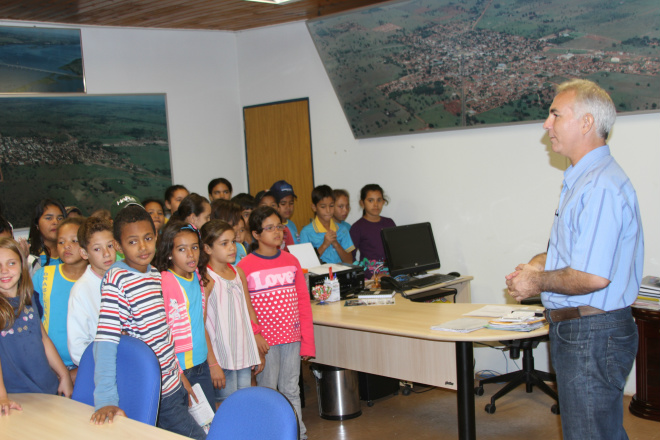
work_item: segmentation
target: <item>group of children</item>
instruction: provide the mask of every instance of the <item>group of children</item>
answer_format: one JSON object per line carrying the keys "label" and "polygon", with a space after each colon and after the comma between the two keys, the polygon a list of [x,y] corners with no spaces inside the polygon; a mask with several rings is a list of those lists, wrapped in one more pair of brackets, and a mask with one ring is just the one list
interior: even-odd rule
{"label": "group of children", "polygon": [[280,390],[291,402],[299,417],[301,438],[306,438],[299,400],[299,362],[314,357],[315,350],[310,299],[303,272],[297,259],[286,251],[288,245],[310,241],[323,261],[353,263],[357,251],[365,259],[384,260],[379,228],[395,225],[392,220],[379,216],[386,198],[378,185],[365,185],[359,197],[364,216],[351,227],[346,221],[350,208],[348,192],[321,185],[311,192],[315,219],[299,233],[292,220],[296,196],[291,185],[282,180],[253,197],[245,193],[232,197],[232,184],[222,178],[209,182],[209,200],[178,185],[167,189],[164,201],[123,196],[108,210],[102,209],[83,219],[79,209],[65,209],[58,201],[45,199],[36,206],[28,243],[14,241],[10,224],[0,217],[0,270],[0,415],[21,406],[8,398],[7,393],[38,392],[71,396],[80,358],[91,341],[96,364],[93,423],[101,424],[120,413],[115,377],[117,348],[122,333],[145,341],[157,355],[162,375],[158,426],[193,438],[205,438],[205,432],[186,411],[195,395],[191,387],[198,383],[213,409],[236,390],[251,386],[255,377],[258,385]]}

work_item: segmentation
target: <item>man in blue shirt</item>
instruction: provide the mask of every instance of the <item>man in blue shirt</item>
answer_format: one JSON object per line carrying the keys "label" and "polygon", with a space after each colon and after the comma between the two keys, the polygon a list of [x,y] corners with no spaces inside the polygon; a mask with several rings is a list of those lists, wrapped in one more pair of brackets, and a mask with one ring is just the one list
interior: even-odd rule
{"label": "man in blue shirt", "polygon": [[521,264],[505,278],[510,295],[518,300],[541,294],[550,326],[550,339],[552,363],[556,373],[564,439],[628,439],[623,424],[623,389],[636,355],[638,338],[630,307],[636,298],[642,276],[644,246],[640,213],[635,191],[629,179],[610,154],[606,140],[616,117],[615,105],[605,91],[588,80],[573,80],[560,85],[544,127],[548,133],[554,152],[569,158],[571,165],[565,172],[563,186],[551,233],[547,252],[536,256],[528,264]]}

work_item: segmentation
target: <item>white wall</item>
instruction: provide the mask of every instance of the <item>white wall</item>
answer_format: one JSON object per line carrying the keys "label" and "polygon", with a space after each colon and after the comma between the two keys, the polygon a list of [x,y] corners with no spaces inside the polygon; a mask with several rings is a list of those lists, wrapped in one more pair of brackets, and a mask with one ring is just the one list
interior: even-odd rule
{"label": "white wall", "polygon": [[[359,189],[366,183],[379,182],[391,199],[391,204],[383,212],[400,224],[428,221],[432,223],[444,270],[473,275],[472,302],[504,303],[511,302],[505,292],[504,275],[512,271],[516,265],[545,250],[567,160],[550,152],[541,123],[388,137],[355,141],[304,22],[237,33],[238,66],[242,105],[252,105],[309,96],[311,119],[315,183],[348,189],[352,196],[353,211],[348,221],[359,219]],[[660,113],[649,115],[619,117],[611,138],[612,152],[632,180],[638,192],[646,235],[646,251],[645,274],[660,274],[660,203],[660,175],[657,165],[660,161]],[[505,360],[500,353],[490,349],[476,349],[477,369],[506,370]],[[536,356],[538,368],[547,368],[547,357],[540,352]],[[632,392],[635,384],[628,384],[627,392]]]}

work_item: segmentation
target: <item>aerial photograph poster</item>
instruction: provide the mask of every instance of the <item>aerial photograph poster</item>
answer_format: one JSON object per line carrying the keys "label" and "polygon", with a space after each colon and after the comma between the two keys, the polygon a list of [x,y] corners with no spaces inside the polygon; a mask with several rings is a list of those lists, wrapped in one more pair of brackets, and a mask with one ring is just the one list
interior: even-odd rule
{"label": "aerial photograph poster", "polygon": [[151,198],[162,199],[166,188],[172,184],[170,152],[167,123],[166,95],[97,95],[38,97],[0,97],[0,206],[3,216],[17,228],[29,227],[35,206],[43,198],[57,199],[66,206],[77,206],[86,217],[98,209],[109,209],[111,203],[121,195],[130,194],[140,199]]}
{"label": "aerial photograph poster", "polygon": [[355,138],[366,138],[426,131],[528,122],[545,119],[557,84],[572,78],[583,78],[597,82],[610,93],[620,113],[657,111],[660,103],[660,17],[657,0],[546,0],[542,1],[496,0],[409,0],[381,3],[376,6],[307,21],[308,28]]}
{"label": "aerial photograph poster", "polygon": [[0,26],[0,93],[85,93],[85,88],[81,36],[81,31],[77,29],[29,27]]}

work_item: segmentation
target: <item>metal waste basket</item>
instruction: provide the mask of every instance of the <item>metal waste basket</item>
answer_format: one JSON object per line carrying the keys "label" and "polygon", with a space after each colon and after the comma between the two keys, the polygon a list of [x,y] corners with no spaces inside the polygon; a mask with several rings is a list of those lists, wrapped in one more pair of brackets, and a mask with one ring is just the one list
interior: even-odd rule
{"label": "metal waste basket", "polygon": [[345,420],[354,418],[361,415],[358,379],[358,372],[319,364],[312,364],[310,367],[316,379],[319,414],[322,418],[329,420]]}

